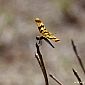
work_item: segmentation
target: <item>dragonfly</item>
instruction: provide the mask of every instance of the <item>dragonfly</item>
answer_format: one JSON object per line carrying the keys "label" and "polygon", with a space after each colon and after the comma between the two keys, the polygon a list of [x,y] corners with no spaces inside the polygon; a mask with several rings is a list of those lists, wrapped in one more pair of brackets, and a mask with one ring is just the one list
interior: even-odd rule
{"label": "dragonfly", "polygon": [[36,24],[38,27],[40,34],[41,32],[42,38],[40,39],[45,38],[43,39],[47,40],[48,43],[48,39],[53,40],[51,41],[57,42],[61,40],[59,39],[58,38],[53,35],[55,34],[53,34],[47,30],[43,22],[41,22],[43,21],[38,18],[35,19]]}

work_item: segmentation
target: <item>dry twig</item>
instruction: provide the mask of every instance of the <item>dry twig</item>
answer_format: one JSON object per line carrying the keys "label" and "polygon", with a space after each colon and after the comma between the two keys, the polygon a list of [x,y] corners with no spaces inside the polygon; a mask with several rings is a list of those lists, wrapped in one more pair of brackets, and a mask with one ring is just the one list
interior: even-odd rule
{"label": "dry twig", "polygon": [[39,64],[43,74],[45,80],[45,84],[48,85],[49,85],[48,80],[47,74],[44,63],[41,52],[40,51],[38,44],[36,42],[37,54],[35,54],[35,56]]}
{"label": "dry twig", "polygon": [[82,85],[83,85],[83,84],[77,72],[78,71],[76,71],[73,69],[72,68],[74,75],[75,75],[77,79],[79,84]]}
{"label": "dry twig", "polygon": [[53,75],[49,74],[50,77],[54,80],[60,85],[63,85],[60,81],[56,79]]}
{"label": "dry twig", "polygon": [[71,40],[71,41],[73,48],[74,51],[77,58],[82,69],[85,75],[85,69],[80,57],[78,54],[76,47],[73,40]]}

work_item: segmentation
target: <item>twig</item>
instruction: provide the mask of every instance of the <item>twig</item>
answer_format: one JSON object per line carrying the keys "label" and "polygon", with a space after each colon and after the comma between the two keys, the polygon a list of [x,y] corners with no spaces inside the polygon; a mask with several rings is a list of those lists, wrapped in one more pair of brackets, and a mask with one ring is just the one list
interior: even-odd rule
{"label": "twig", "polygon": [[41,55],[40,50],[38,44],[36,42],[37,53],[38,55],[35,54],[35,56],[39,64],[43,74],[45,80],[45,84],[48,85],[49,85],[48,80],[47,74],[44,63],[42,56],[42,53]]}
{"label": "twig", "polygon": [[77,72],[78,71],[76,71],[73,69],[72,68],[74,75],[75,75],[77,79],[79,84],[82,85],[83,85],[83,84]]}
{"label": "twig", "polygon": [[[37,58],[38,64],[40,65],[41,71],[42,69],[42,65],[38,55],[36,53],[35,55],[36,60]],[[42,72],[43,72],[43,71],[42,70]]]}
{"label": "twig", "polygon": [[60,81],[56,79],[53,75],[49,74],[50,77],[54,80],[60,85],[63,85]]}
{"label": "twig", "polygon": [[81,60],[80,56],[79,56],[75,45],[73,40],[71,40],[71,41],[73,48],[74,51],[77,58],[82,69],[85,75],[85,69]]}

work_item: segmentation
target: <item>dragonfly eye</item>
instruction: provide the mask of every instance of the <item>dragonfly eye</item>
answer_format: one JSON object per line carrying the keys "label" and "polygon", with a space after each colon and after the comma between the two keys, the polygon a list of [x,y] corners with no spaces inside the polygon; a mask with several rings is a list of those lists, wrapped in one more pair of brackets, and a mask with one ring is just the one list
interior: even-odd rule
{"label": "dragonfly eye", "polygon": [[39,20],[34,20],[38,23],[41,23],[41,21]]}
{"label": "dragonfly eye", "polygon": [[41,23],[41,20],[38,18],[37,18],[34,20],[38,23]]}

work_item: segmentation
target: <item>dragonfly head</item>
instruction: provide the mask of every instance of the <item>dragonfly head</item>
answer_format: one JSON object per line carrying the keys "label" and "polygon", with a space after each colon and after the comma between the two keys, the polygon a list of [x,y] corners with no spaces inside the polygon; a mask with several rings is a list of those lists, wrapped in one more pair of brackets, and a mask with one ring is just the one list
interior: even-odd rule
{"label": "dragonfly head", "polygon": [[38,18],[36,18],[35,21],[38,27],[42,26],[41,25],[41,20]]}

